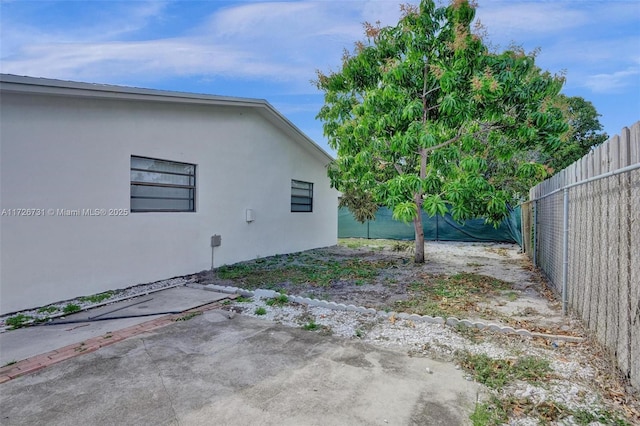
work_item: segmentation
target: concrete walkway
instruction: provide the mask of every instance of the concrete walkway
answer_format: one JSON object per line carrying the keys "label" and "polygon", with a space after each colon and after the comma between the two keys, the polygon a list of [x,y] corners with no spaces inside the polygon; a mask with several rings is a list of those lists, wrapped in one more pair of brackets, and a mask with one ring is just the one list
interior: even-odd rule
{"label": "concrete walkway", "polygon": [[168,289],[111,304],[59,318],[47,324],[0,333],[0,366],[13,363],[11,370],[4,367],[0,368],[0,383],[6,381],[6,377],[19,374],[24,360],[37,358],[29,364],[47,365],[46,357],[56,360],[67,357],[59,355],[84,343],[84,352],[88,351],[93,344],[104,346],[132,335],[137,332],[152,329],[161,324],[165,324],[174,320],[166,312],[178,313],[233,297],[232,295],[194,289],[182,286]]}

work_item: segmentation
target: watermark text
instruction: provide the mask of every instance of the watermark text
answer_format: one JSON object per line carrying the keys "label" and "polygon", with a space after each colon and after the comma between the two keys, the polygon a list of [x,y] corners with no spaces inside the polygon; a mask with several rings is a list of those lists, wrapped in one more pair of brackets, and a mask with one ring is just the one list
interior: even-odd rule
{"label": "watermark text", "polygon": [[75,209],[53,208],[3,208],[0,212],[0,216],[5,217],[42,217],[46,216],[55,217],[93,217],[116,216],[128,216],[130,213],[130,209],[114,208],[87,208]]}

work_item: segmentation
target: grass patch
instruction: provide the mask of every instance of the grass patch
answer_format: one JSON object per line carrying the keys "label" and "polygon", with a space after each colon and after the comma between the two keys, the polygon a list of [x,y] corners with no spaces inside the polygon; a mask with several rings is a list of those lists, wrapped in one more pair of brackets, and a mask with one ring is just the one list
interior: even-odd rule
{"label": "grass patch", "polygon": [[351,249],[358,249],[364,247],[366,247],[366,243],[360,240],[347,240],[345,241],[340,241],[339,244],[340,245],[344,246]]}
{"label": "grass patch", "polygon": [[32,317],[27,315],[21,314],[19,314],[12,317],[10,317],[5,320],[5,324],[11,327],[11,329],[17,329],[25,326],[35,318]]}
{"label": "grass patch", "polygon": [[476,404],[474,411],[470,416],[473,426],[479,426],[500,425],[508,422],[508,413],[504,408],[502,402],[497,397],[492,396],[489,402]]}
{"label": "grass patch", "polygon": [[382,250],[390,244],[393,244],[393,242],[389,240],[376,240],[360,238],[345,238],[338,240],[338,245],[352,249],[358,249],[363,248],[371,250]]}
{"label": "grass patch", "polygon": [[284,294],[281,294],[277,297],[269,299],[266,303],[269,306],[276,306],[280,307],[286,305],[289,301],[288,297]]}
{"label": "grass patch", "polygon": [[95,304],[99,303],[110,298],[114,295],[114,291],[109,291],[102,293],[88,296],[84,296],[79,298],[80,301]]}
{"label": "grass patch", "polygon": [[511,284],[488,276],[470,273],[460,273],[450,276],[425,276],[423,280],[411,283],[408,287],[410,299],[395,302],[393,309],[399,311],[416,314],[447,317],[454,316],[459,317],[470,311],[478,313],[477,304],[490,298],[498,296],[500,292],[511,288]]}
{"label": "grass patch", "polygon": [[596,409],[592,411],[584,409],[572,410],[562,404],[551,401],[534,402],[529,398],[504,397],[501,399],[494,395],[486,402],[477,404],[470,418],[474,426],[495,426],[506,424],[511,417],[529,417],[534,418],[542,425],[554,423],[573,416],[573,424],[586,426],[594,423],[619,426],[631,426],[628,422],[621,417],[610,411]]}
{"label": "grass patch", "polygon": [[474,426],[496,426],[508,423],[509,417],[516,417],[518,418],[523,416],[537,418],[538,424],[545,425],[568,417],[574,413],[563,405],[555,403],[552,401],[544,401],[537,403],[528,398],[519,399],[514,397],[506,397],[501,399],[493,395],[489,401],[476,405],[475,409],[470,418]]}
{"label": "grass patch", "polygon": [[257,307],[254,312],[255,314],[260,316],[262,315],[266,315],[267,312],[265,308],[263,307]]}
{"label": "grass patch", "polygon": [[64,305],[63,312],[66,314],[70,314],[78,312],[82,309],[81,308],[79,305],[70,303],[65,306]]}
{"label": "grass patch", "polygon": [[252,302],[252,298],[250,297],[240,296],[233,300],[236,302],[239,303],[247,303]]}
{"label": "grass patch", "polygon": [[551,368],[547,360],[531,356],[522,357],[517,359],[493,359],[484,354],[476,354],[465,353],[460,360],[461,366],[467,371],[472,374],[477,381],[493,389],[500,389],[508,383],[516,380],[520,380],[532,383],[537,383],[541,382],[549,376],[551,372]]}
{"label": "grass patch", "polygon": [[325,287],[339,281],[353,281],[360,285],[368,284],[378,277],[380,270],[393,265],[395,261],[370,261],[358,259],[319,259],[304,253],[279,256],[278,262],[267,260],[263,262],[244,262],[236,264],[222,266],[216,270],[217,276],[222,279],[235,281],[238,286],[248,289],[264,288],[269,289],[280,289],[285,283],[292,285],[310,285],[320,287]]}
{"label": "grass patch", "polygon": [[582,409],[573,411],[574,421],[579,425],[589,425],[595,422],[602,424],[620,426],[624,426],[631,425],[626,420],[609,411],[601,410],[588,411],[588,410]]}

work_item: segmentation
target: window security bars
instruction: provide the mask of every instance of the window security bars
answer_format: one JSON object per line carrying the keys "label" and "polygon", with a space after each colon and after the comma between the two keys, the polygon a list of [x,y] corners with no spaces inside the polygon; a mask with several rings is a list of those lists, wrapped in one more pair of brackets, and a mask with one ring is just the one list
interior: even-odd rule
{"label": "window security bars", "polygon": [[132,156],[130,176],[131,182],[131,212],[195,212],[195,165],[142,157]]}
{"label": "window security bars", "polygon": [[313,212],[313,183],[295,180],[291,180],[291,212]]}

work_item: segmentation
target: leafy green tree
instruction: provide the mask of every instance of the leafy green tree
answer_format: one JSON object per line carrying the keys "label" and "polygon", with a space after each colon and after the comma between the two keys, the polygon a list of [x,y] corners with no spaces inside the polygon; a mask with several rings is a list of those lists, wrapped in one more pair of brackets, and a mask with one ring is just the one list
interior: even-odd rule
{"label": "leafy green tree", "polygon": [[517,48],[501,53],[490,53],[479,36],[472,34],[471,25],[475,15],[475,6],[466,0],[454,0],[448,7],[437,7],[433,1],[423,0],[418,7],[407,5],[401,6],[402,17],[396,26],[386,27],[365,23],[366,41],[357,43],[354,53],[345,52],[340,72],[318,73],[317,86],[325,93],[325,103],[318,114],[331,147],[337,151],[337,158],[330,166],[328,172],[333,186],[345,194],[342,203],[352,210],[365,212],[355,217],[366,218],[373,206],[384,205],[393,210],[394,218],[414,224],[416,238],[415,262],[424,262],[424,235],[420,211],[424,209],[429,215],[444,214],[449,208],[456,221],[481,216],[495,224],[506,215],[508,204],[519,195],[505,178],[495,180],[507,162],[515,178],[532,179],[546,175],[544,166],[528,161],[516,161],[515,153],[538,147],[554,149],[561,145],[561,136],[568,128],[561,111],[553,102],[563,83],[563,78],[540,71],[533,58]]}
{"label": "leafy green tree", "polygon": [[567,140],[551,156],[547,156],[545,163],[551,168],[554,173],[562,170],[581,158],[589,152],[591,148],[601,144],[608,139],[608,135],[603,131],[603,127],[599,120],[600,115],[592,103],[581,97],[568,97],[564,95],[560,95],[561,106],[569,123],[570,129]]}

